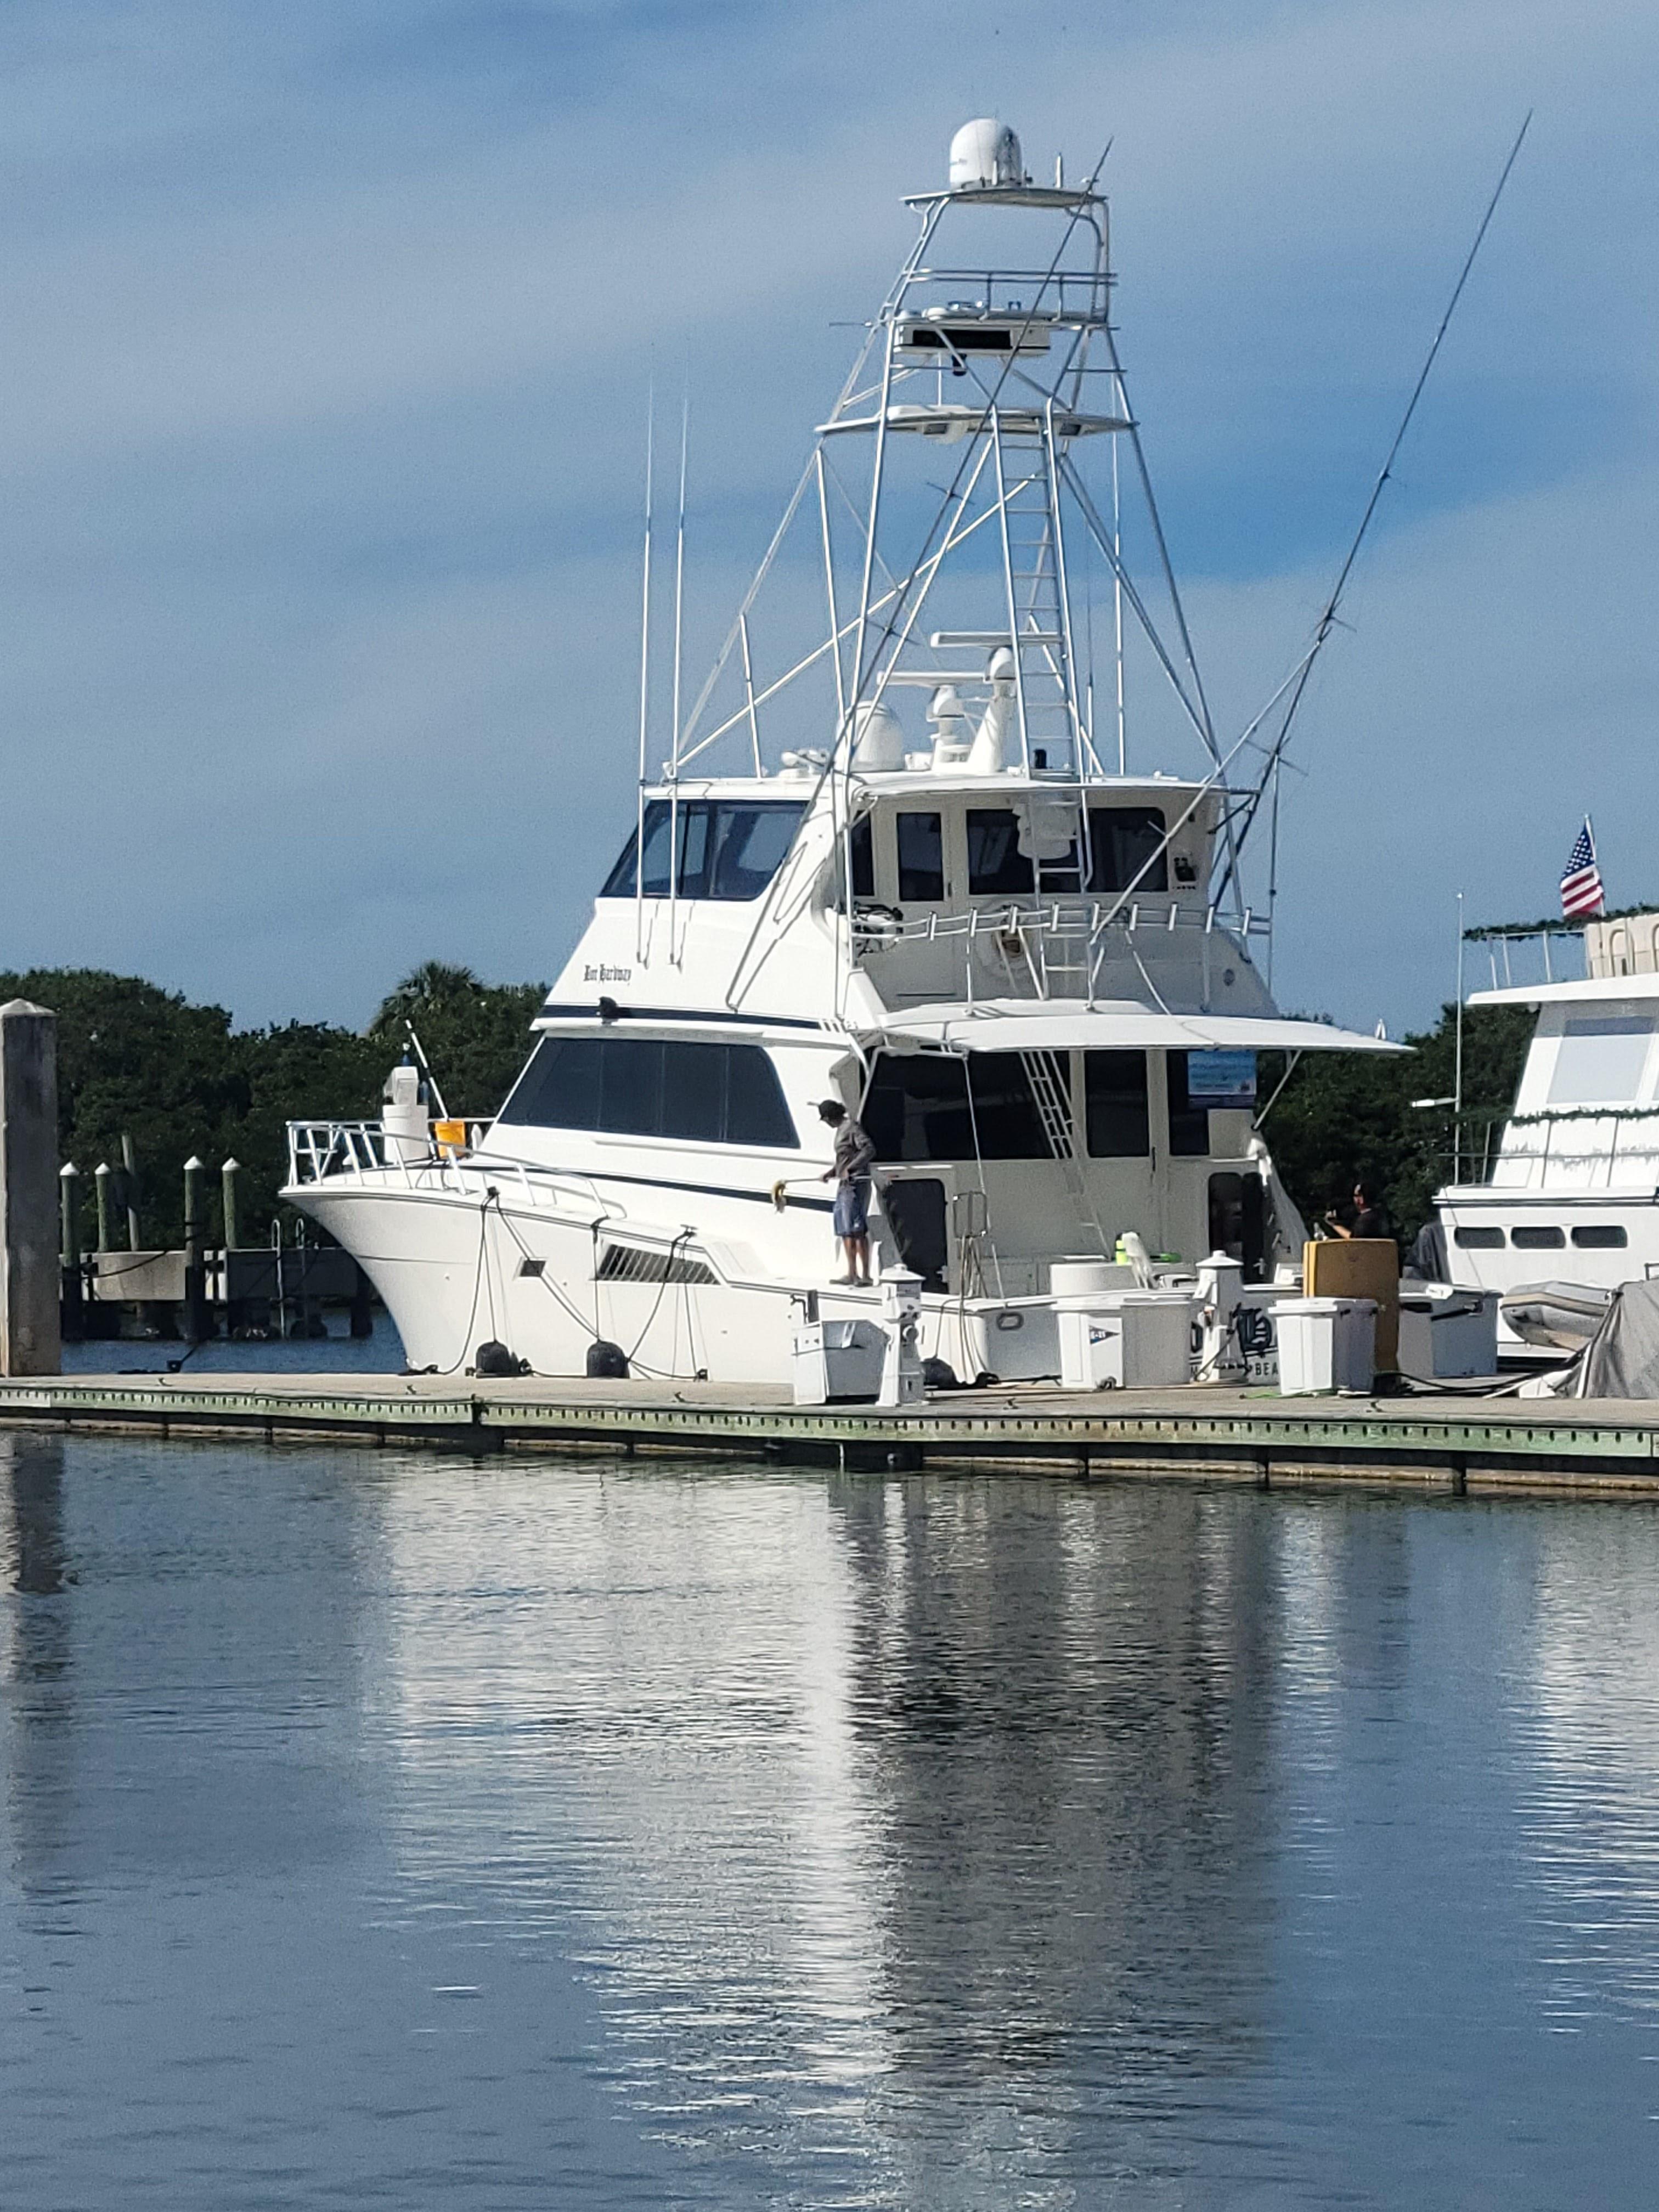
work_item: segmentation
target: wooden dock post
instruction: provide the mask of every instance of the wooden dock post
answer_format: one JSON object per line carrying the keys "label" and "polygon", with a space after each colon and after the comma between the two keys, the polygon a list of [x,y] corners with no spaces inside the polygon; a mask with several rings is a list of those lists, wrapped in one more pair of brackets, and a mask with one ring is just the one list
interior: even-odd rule
{"label": "wooden dock post", "polygon": [[14,1000],[0,1006],[0,1375],[11,1376],[56,1375],[62,1370],[58,1286],[58,1198],[55,1014],[26,1000]]}
{"label": "wooden dock post", "polygon": [[222,1180],[222,1242],[227,1253],[240,1248],[237,1180],[241,1165],[233,1156],[222,1162],[221,1173]]}
{"label": "wooden dock post", "polygon": [[94,1173],[97,1216],[97,1250],[102,1254],[112,1249],[110,1226],[110,1185],[112,1171],[106,1162],[100,1162]]}
{"label": "wooden dock post", "polygon": [[79,1172],[72,1160],[59,1170],[60,1212],[61,1326],[64,1340],[79,1340],[83,1334],[84,1297],[81,1249]]}
{"label": "wooden dock post", "polygon": [[185,1336],[191,1344],[202,1342],[209,1334],[205,1279],[202,1212],[202,1180],[204,1164],[193,1153],[184,1166],[184,1208],[185,1256]]}
{"label": "wooden dock post", "polygon": [[134,1145],[131,1136],[124,1133],[120,1139],[123,1163],[125,1206],[127,1215],[129,1250],[136,1253],[143,1249],[138,1202],[139,1182]]}

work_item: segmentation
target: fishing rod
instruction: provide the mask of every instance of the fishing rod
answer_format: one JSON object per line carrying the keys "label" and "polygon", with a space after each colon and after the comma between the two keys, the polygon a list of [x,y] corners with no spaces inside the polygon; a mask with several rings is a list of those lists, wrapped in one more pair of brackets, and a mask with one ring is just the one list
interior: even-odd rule
{"label": "fishing rod", "polygon": [[1273,811],[1274,835],[1269,892],[1269,915],[1276,889],[1277,778],[1292,728],[1320,653],[1337,623],[1340,605],[1434,365],[1533,118],[1529,109],[1505,160],[1356,531],[1301,663],[1277,735],[1270,747],[1258,783],[1249,797],[1233,856],[1220,888],[1224,892],[1272,782],[1276,798]]}

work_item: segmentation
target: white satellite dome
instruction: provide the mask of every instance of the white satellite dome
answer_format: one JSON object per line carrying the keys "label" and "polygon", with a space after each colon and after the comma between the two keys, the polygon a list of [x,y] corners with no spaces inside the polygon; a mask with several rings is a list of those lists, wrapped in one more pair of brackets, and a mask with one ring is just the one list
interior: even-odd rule
{"label": "white satellite dome", "polygon": [[866,770],[887,771],[902,769],[904,765],[904,739],[902,728],[895,714],[884,702],[860,702],[853,709],[854,766]]}
{"label": "white satellite dome", "polygon": [[951,190],[1018,185],[1024,181],[1020,143],[1013,130],[994,118],[980,118],[968,123],[956,132],[950,149],[949,180]]}

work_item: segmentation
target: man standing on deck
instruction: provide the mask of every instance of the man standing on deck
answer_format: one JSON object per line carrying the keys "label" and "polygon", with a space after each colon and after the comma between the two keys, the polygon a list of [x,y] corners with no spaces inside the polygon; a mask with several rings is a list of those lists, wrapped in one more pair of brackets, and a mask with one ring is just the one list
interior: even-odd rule
{"label": "man standing on deck", "polygon": [[821,1101],[817,1109],[821,1120],[835,1131],[835,1162],[821,1179],[837,1183],[831,1223],[836,1236],[842,1241],[848,1272],[833,1279],[839,1286],[871,1285],[868,1206],[871,1189],[870,1170],[875,1150],[862,1126],[838,1099]]}
{"label": "man standing on deck", "polygon": [[1353,1193],[1354,1218],[1352,1226],[1345,1224],[1334,1212],[1326,1214],[1326,1223],[1337,1237],[1352,1240],[1386,1239],[1392,1236],[1391,1227],[1372,1186],[1364,1181],[1357,1182]]}

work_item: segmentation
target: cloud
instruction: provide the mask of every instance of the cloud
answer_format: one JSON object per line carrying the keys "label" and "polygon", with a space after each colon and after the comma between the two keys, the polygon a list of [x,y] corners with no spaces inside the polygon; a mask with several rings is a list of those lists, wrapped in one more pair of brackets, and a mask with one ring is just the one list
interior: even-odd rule
{"label": "cloud", "polygon": [[1297,652],[1358,510],[1515,124],[1535,104],[1534,132],[1413,434],[1312,700],[1285,813],[1281,992],[1356,1020],[1422,1018],[1446,988],[1447,893],[1464,882],[1474,914],[1541,909],[1579,812],[1595,812],[1614,890],[1648,890],[1631,791],[1642,786],[1654,386],[1651,204],[1659,26],[1633,4],[1116,7],[684,8],[348,0],[268,11],[94,3],[19,7],[0,26],[8,345],[0,562],[13,641],[0,682],[18,840],[0,903],[12,959],[134,967],[259,1018],[366,1015],[398,972],[434,953],[508,976],[553,971],[626,824],[633,763],[641,416],[653,371],[668,412],[690,362],[694,456],[690,669],[718,635],[850,352],[910,234],[897,195],[937,180],[953,125],[995,106],[1022,127],[1033,167],[1092,157],[1109,134],[1123,342],[1212,692],[1237,724]]}

